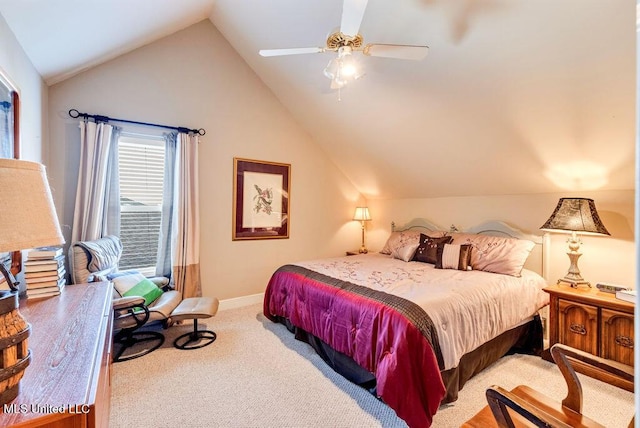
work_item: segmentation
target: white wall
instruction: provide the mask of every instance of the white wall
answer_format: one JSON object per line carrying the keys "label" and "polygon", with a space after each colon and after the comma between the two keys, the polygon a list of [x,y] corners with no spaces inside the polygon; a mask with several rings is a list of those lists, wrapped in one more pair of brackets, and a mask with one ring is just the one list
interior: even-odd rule
{"label": "white wall", "polygon": [[[62,215],[63,232],[69,238],[73,212],[79,151],[79,133],[76,120],[69,119],[67,112],[71,109],[118,118],[206,129],[200,145],[201,258],[203,293],[223,299],[262,293],[271,274],[278,266],[296,260],[342,254],[346,250],[358,247],[360,225],[350,220],[360,195],[319,149],[310,138],[207,19],[171,36],[122,56],[51,87],[49,92],[50,132],[53,150],[49,162],[54,197]],[[231,241],[233,156],[291,164],[291,222],[289,239],[249,241]]]}
{"label": "white wall", "polygon": [[[453,224],[461,230],[489,220],[501,220],[532,234],[542,234],[539,228],[550,216],[560,197],[583,196],[593,198],[600,216],[612,237],[582,236],[582,255],[578,263],[583,277],[592,282],[609,282],[634,287],[637,262],[634,233],[635,195],[634,190],[595,192],[519,195],[390,200],[372,200],[368,202],[373,220],[367,229],[368,245],[371,250],[380,250],[388,236],[391,222],[401,225],[416,217],[426,218],[445,228]],[[552,283],[566,274],[569,266],[566,240],[567,234],[551,234],[551,249],[548,280]]]}
{"label": "white wall", "polygon": [[46,140],[47,96],[47,88],[41,77],[35,69],[2,16],[0,14],[0,71],[17,87],[21,102],[20,121],[21,147],[20,154],[22,159],[42,162],[46,156],[46,148],[44,144]]}

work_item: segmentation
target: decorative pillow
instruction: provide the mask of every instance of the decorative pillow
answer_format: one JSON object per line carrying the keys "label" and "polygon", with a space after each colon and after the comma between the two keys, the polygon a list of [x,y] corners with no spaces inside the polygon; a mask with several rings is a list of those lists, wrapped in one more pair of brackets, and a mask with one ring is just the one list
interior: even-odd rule
{"label": "decorative pillow", "polygon": [[473,269],[497,273],[519,277],[526,261],[530,253],[535,246],[534,242],[528,240],[475,234],[453,233],[453,244],[470,244],[473,248],[471,256],[471,265]]}
{"label": "decorative pillow", "polygon": [[394,249],[391,255],[394,258],[402,260],[406,262],[411,261],[414,257],[415,252],[418,247],[418,243],[411,243],[404,246]]}
{"label": "decorative pillow", "polygon": [[419,245],[415,253],[413,260],[421,262],[435,264],[437,257],[437,250],[438,244],[449,244],[453,238],[450,236],[446,236],[437,238],[428,236],[424,234],[420,234],[420,238]]}
{"label": "decorative pillow", "polygon": [[[391,254],[396,249],[404,246],[408,244],[419,244],[421,232],[417,230],[409,230],[407,231],[396,231],[392,232],[383,248],[380,252],[382,254]],[[440,237],[444,235],[445,232],[435,231],[426,233],[427,236]]]}
{"label": "decorative pillow", "polygon": [[143,275],[138,273],[139,274],[133,274],[118,276],[112,279],[114,287],[121,297],[138,296],[145,298],[145,305],[148,305],[155,301],[163,292],[157,285]]}
{"label": "decorative pillow", "polygon": [[442,243],[437,245],[436,254],[436,259],[435,268],[440,269],[454,269],[466,271],[467,270],[471,270],[471,260],[472,246],[468,244],[459,245]]}

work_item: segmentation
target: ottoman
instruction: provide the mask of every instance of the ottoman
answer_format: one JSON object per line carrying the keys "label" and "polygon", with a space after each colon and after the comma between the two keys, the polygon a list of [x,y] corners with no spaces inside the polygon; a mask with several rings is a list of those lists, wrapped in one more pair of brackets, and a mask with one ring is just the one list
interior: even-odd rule
{"label": "ottoman", "polygon": [[204,297],[185,298],[171,314],[172,321],[193,320],[193,331],[182,335],[174,340],[174,347],[181,349],[196,349],[201,348],[210,344],[216,340],[217,336],[215,332],[208,330],[198,330],[198,319],[204,319],[212,317],[217,313],[219,303],[218,298]]}

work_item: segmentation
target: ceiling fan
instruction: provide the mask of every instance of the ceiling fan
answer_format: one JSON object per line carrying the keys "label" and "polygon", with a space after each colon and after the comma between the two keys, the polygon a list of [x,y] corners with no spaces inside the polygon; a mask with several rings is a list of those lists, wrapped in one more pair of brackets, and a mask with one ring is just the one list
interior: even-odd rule
{"label": "ceiling fan", "polygon": [[352,54],[359,51],[368,56],[413,60],[421,60],[425,58],[429,50],[428,46],[385,44],[368,44],[363,46],[363,37],[359,34],[359,30],[368,0],[344,0],[341,22],[340,28],[328,36],[325,47],[288,48],[282,49],[264,49],[258,52],[263,57],[330,52],[337,52],[337,57],[333,58],[324,70],[324,75],[331,80],[331,89],[341,89],[350,81],[360,77],[364,74],[358,68]]}

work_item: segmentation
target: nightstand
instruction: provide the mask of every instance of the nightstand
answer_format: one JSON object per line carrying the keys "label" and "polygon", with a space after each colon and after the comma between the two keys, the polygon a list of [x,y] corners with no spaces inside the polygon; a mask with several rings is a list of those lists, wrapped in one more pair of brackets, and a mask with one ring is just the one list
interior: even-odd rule
{"label": "nightstand", "polygon": [[[585,351],[597,356],[622,363],[630,366],[634,366],[634,304],[616,298],[615,294],[602,292],[594,288],[573,288],[563,285],[549,286],[544,289],[550,296],[549,325],[549,346],[560,343]],[[599,377],[599,373],[594,373],[585,368],[577,366],[576,370],[610,383],[615,383],[612,379]]]}

